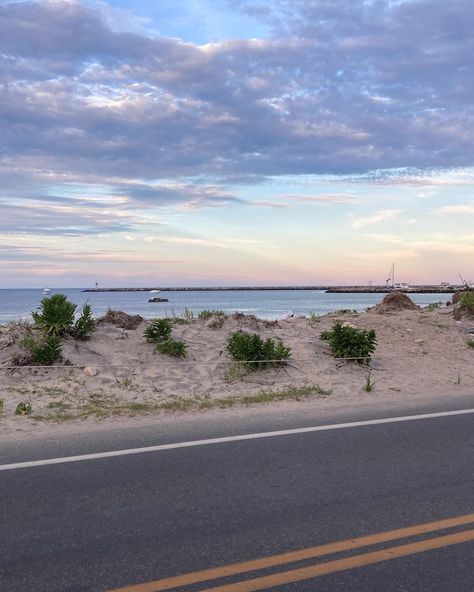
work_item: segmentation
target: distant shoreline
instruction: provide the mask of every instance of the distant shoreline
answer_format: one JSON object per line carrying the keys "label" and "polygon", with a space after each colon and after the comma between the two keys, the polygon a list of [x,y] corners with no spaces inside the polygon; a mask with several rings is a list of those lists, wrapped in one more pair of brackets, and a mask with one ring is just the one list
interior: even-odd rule
{"label": "distant shoreline", "polygon": [[256,287],[252,286],[242,287],[154,287],[132,288],[92,288],[84,289],[83,292],[150,292],[154,291],[165,292],[170,292],[183,291],[185,292],[230,291],[322,291],[330,293],[386,293],[394,289],[406,293],[441,293],[450,294],[457,290],[461,290],[465,286],[457,285],[446,286],[426,285],[420,285],[407,288],[388,288],[385,286],[262,286]]}

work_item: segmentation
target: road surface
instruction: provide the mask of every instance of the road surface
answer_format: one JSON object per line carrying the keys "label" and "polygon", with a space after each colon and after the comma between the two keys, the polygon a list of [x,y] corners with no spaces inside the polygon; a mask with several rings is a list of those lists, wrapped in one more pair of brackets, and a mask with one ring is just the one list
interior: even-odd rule
{"label": "road surface", "polygon": [[[340,424],[415,414],[413,408],[384,414],[375,404],[372,413],[317,417],[304,406],[285,418],[274,412],[242,415],[237,419],[217,421],[214,416],[202,416],[198,422],[170,422],[154,426],[11,445],[2,442],[0,457],[0,586],[1,592],[95,592],[121,589],[132,592],[149,592],[160,589],[192,591],[215,590],[226,592],[262,589],[284,591],[394,591],[473,592],[474,580],[474,414],[444,415],[429,418],[346,426]],[[453,400],[415,410],[424,414],[474,407],[471,400]],[[288,432],[280,435],[222,441],[226,436],[262,433],[277,430]],[[156,446],[149,452],[108,457],[102,452]],[[22,468],[19,462],[62,458],[56,463]],[[163,449],[163,445],[217,438],[205,444]],[[99,453],[98,457],[72,461],[69,456]],[[338,429],[306,430],[323,425]]]}

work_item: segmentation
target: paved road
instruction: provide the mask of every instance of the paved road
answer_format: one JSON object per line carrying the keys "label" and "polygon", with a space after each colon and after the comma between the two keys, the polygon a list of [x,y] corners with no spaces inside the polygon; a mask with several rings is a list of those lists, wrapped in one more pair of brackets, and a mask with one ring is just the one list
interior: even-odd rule
{"label": "paved road", "polygon": [[[474,513],[474,414],[263,438],[0,472],[0,590],[7,592],[96,592],[303,549]],[[442,591],[471,592],[474,588],[474,535],[465,541],[441,547],[394,559],[269,588],[281,591]],[[403,545],[416,545],[450,536],[463,537],[474,529],[474,516],[463,524],[398,540],[391,537],[382,546],[373,538],[362,548],[353,551],[344,543],[339,553],[232,576],[228,579],[175,588],[181,590],[232,589],[221,585],[364,555]],[[80,445],[65,441],[26,452],[5,447],[0,455],[1,463],[57,456],[59,452],[93,452],[94,437]],[[134,441],[144,446],[153,443],[151,430],[134,430]],[[308,417],[293,418],[285,427],[308,425]],[[174,441],[165,429],[153,442]],[[225,435],[214,425],[211,436]],[[271,428],[262,418],[260,427]],[[260,431],[255,421],[250,431]],[[282,418],[273,427],[282,429]]]}

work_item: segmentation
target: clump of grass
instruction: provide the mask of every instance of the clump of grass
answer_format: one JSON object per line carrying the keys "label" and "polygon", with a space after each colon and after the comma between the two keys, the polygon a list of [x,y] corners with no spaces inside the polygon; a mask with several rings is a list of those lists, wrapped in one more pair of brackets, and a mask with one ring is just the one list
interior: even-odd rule
{"label": "clump of grass", "polygon": [[164,402],[159,405],[159,409],[166,412],[181,412],[195,410],[200,410],[209,409],[214,406],[212,401],[207,397],[197,397],[190,399],[182,397],[174,397],[173,399]]}
{"label": "clump of grass", "polygon": [[167,340],[157,343],[156,350],[160,353],[174,357],[186,357],[187,353],[187,344],[183,340],[179,340],[167,339]]}
{"label": "clump of grass", "polygon": [[208,326],[209,328],[214,329],[219,329],[223,327],[225,320],[225,316],[218,315],[220,316],[216,316],[209,321]]}
{"label": "clump of grass", "polygon": [[156,350],[160,353],[174,357],[185,357],[187,354],[187,344],[182,340],[175,340],[171,338],[172,330],[171,320],[166,318],[156,320],[149,326],[145,329],[144,334],[148,341],[154,342],[156,345]]}
{"label": "clump of grass", "polygon": [[24,349],[28,351],[29,363],[41,365],[50,365],[59,359],[62,351],[62,347],[61,342],[58,336],[53,334],[44,334],[35,339],[30,334],[22,340],[20,345]]}
{"label": "clump of grass", "polygon": [[313,386],[315,393],[321,396],[328,396],[332,394],[332,389],[325,389],[318,384],[316,382]]}
{"label": "clump of grass", "polygon": [[366,376],[366,378],[365,382],[363,386],[363,390],[367,392],[371,392],[373,391],[375,386],[375,382],[371,380],[371,374],[369,371]]}
{"label": "clump of grass", "polygon": [[172,328],[171,321],[165,318],[161,318],[153,321],[149,326],[144,329],[144,335],[148,341],[153,342],[157,342],[164,341],[170,338],[172,332]]}
{"label": "clump of grass", "polygon": [[280,390],[264,390],[249,395],[212,399],[207,396],[197,397],[190,399],[182,397],[176,397],[159,405],[158,409],[169,412],[200,411],[215,408],[228,408],[236,406],[247,406],[255,404],[261,404],[283,400],[299,400],[316,394],[325,396],[331,393],[314,384],[300,387],[290,386]]}
{"label": "clump of grass", "polygon": [[149,412],[157,410],[159,406],[157,402],[151,401],[145,401],[143,402],[135,402],[127,403],[125,407],[129,410],[133,412]]}
{"label": "clump of grass", "polygon": [[225,315],[224,311],[212,309],[213,310],[205,309],[200,311],[198,315],[200,319],[207,319],[213,316],[223,316]]}
{"label": "clump of grass", "polygon": [[116,382],[118,386],[126,390],[132,389],[133,383],[134,370],[132,370],[128,375],[121,379],[117,378],[116,377]]}
{"label": "clump of grass", "polygon": [[96,391],[88,394],[84,399],[83,397],[78,406],[78,417],[85,418],[91,416],[95,416],[97,419],[119,410],[120,406],[120,401],[116,396],[99,391]]}
{"label": "clump of grass", "polygon": [[309,312],[307,317],[310,323],[311,324],[315,323],[320,322],[320,318],[318,314],[314,312]]}
{"label": "clump of grass", "polygon": [[248,368],[244,363],[238,362],[231,366],[227,371],[224,376],[224,380],[227,384],[233,382],[237,380],[241,380],[248,372]]}
{"label": "clump of grass", "polygon": [[71,406],[70,404],[63,401],[53,401],[47,404],[47,409],[53,409],[61,411],[64,411],[70,408]]}
{"label": "clump of grass", "polygon": [[4,400],[2,399],[0,399],[0,414],[2,414],[4,409]]}
{"label": "clump of grass", "polygon": [[64,388],[53,386],[41,386],[33,389],[33,394],[37,397],[58,397],[63,396],[67,393]]}
{"label": "clump of grass", "polygon": [[430,312],[438,309],[442,307],[444,303],[440,302],[429,303],[425,308],[425,310],[430,311]]}
{"label": "clump of grass", "polygon": [[30,393],[31,392],[29,388],[23,387],[11,387],[10,386],[9,391],[22,395],[26,395]]}
{"label": "clump of grass", "polygon": [[185,322],[190,322],[194,320],[194,314],[192,310],[186,306],[185,307],[182,316]]}
{"label": "clump of grass", "polygon": [[234,359],[241,362],[252,369],[262,369],[273,363],[282,364],[290,357],[291,349],[285,346],[281,340],[276,340],[269,338],[263,340],[258,334],[236,331],[230,335],[226,349]]}
{"label": "clump of grass", "polygon": [[263,390],[257,393],[241,397],[238,401],[240,404],[245,405],[264,403],[281,400],[298,400],[316,394],[321,394],[321,388],[315,385],[309,385],[300,387],[290,386],[280,390]]}
{"label": "clump of grass", "polygon": [[83,419],[83,417],[73,411],[69,411],[66,407],[65,409],[59,408],[51,411],[55,411],[47,414],[32,414],[31,417],[34,421],[51,422],[58,423],[76,420],[79,419]]}
{"label": "clump of grass", "polygon": [[22,329],[25,328],[30,328],[32,324],[28,320],[19,318],[21,319],[15,319],[7,321],[6,325],[4,326],[10,329],[18,328]]}
{"label": "clump of grass", "polygon": [[474,339],[470,339],[467,343],[468,347],[473,348],[474,348]]}
{"label": "clump of grass", "polygon": [[347,325],[343,324],[339,321],[336,321],[331,330],[324,331],[321,335],[321,339],[328,341],[334,355],[338,358],[356,359],[359,363],[364,363],[368,364],[371,358],[371,354],[375,351],[376,343],[376,335],[375,330],[368,330],[360,329]]}

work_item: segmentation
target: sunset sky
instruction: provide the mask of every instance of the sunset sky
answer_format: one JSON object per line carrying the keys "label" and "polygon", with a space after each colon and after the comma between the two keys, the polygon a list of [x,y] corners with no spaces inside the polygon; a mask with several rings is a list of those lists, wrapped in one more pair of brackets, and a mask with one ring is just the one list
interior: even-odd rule
{"label": "sunset sky", "polygon": [[0,287],[37,287],[136,286],[295,285],[384,283],[394,263],[399,282],[432,283],[474,279],[474,16],[472,0],[97,0],[21,2],[0,1]]}

